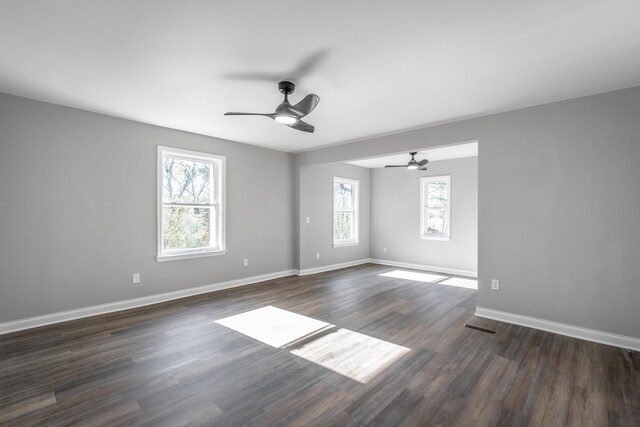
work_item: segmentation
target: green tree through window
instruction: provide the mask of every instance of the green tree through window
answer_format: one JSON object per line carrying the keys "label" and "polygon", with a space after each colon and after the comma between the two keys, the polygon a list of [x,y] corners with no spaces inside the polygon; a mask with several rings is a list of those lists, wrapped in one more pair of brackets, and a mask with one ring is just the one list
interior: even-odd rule
{"label": "green tree through window", "polygon": [[182,150],[159,147],[159,171],[162,175],[160,194],[161,200],[159,208],[159,240],[158,257],[194,253],[210,252],[224,250],[222,197],[224,173],[224,157]]}
{"label": "green tree through window", "polygon": [[334,245],[357,243],[357,229],[358,181],[335,177],[333,187],[334,212],[333,219],[333,235]]}

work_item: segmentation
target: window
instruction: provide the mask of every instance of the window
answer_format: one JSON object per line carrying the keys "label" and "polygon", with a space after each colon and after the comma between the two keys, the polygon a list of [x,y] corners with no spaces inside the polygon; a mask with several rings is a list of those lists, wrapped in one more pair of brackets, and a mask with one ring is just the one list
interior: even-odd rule
{"label": "window", "polygon": [[162,261],[225,254],[225,192],[225,157],[159,146],[158,151],[158,213],[157,260]]}
{"label": "window", "polygon": [[350,179],[334,177],[333,186],[333,207],[334,211],[333,218],[333,246],[339,246],[358,245],[358,193],[359,181]]}
{"label": "window", "polygon": [[450,240],[450,176],[440,176],[436,177],[421,177],[421,227],[420,234],[422,239],[437,240]]}

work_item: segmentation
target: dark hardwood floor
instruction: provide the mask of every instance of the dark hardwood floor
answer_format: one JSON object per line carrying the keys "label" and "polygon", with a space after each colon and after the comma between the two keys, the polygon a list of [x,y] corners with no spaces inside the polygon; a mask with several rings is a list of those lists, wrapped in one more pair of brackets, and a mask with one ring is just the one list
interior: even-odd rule
{"label": "dark hardwood floor", "polygon": [[[0,425],[288,425],[434,425],[575,426],[640,425],[640,357],[620,349],[475,317],[476,291],[467,289],[379,275],[397,269],[370,264],[306,277],[291,277],[141,308],[0,336]],[[215,321],[268,306],[326,322],[331,325],[278,348],[266,344]],[[255,320],[243,325],[263,334],[284,332]],[[495,334],[465,327],[465,323],[490,330]],[[302,327],[307,323],[293,319],[291,323]]]}

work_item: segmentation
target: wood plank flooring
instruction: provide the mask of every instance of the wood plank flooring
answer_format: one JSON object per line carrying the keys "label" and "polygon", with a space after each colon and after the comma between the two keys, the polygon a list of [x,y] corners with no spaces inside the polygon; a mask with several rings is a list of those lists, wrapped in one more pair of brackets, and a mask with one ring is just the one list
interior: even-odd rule
{"label": "wood plank flooring", "polygon": [[[0,336],[0,425],[169,425],[272,426],[276,425],[495,426],[640,426],[640,356],[615,348],[475,317],[476,290],[382,276],[396,268],[368,264],[305,277],[290,277],[156,305]],[[215,321],[269,306],[328,323],[333,327],[316,334],[326,340],[321,343],[312,334],[289,346],[273,347]],[[390,365],[370,376],[350,378],[348,373],[376,363],[378,355],[362,344],[346,356],[343,349],[349,333],[355,333],[365,344],[368,336],[394,356]],[[346,332],[334,334],[342,344],[333,350],[330,337],[338,329]],[[497,332],[492,334],[465,327],[465,323]],[[393,344],[410,351],[395,351]]]}

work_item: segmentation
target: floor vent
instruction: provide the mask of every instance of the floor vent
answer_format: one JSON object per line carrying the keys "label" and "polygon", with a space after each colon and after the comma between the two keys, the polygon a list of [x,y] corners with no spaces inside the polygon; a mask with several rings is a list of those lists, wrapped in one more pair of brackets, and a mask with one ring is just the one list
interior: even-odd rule
{"label": "floor vent", "polygon": [[477,326],[466,324],[465,323],[465,327],[486,333],[492,334],[496,334],[496,331],[479,327]]}

